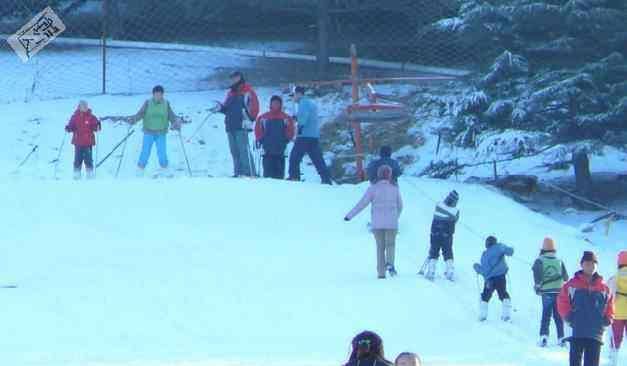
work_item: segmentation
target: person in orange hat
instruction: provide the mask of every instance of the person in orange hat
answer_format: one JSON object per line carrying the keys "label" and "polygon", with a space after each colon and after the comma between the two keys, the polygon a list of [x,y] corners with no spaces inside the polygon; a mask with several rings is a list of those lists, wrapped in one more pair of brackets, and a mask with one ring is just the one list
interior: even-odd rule
{"label": "person in orange hat", "polygon": [[563,284],[569,279],[569,277],[563,261],[556,257],[556,246],[554,240],[547,237],[543,242],[539,257],[535,261],[532,268],[534,281],[534,291],[542,298],[542,313],[540,331],[540,339],[538,345],[545,348],[548,344],[549,332],[551,317],[553,317],[557,332],[558,343],[562,348],[566,345],[564,339],[564,325],[557,308],[557,297]]}
{"label": "person in orange hat", "polygon": [[625,333],[627,333],[627,251],[621,251],[618,256],[618,273],[610,279],[608,284],[615,297],[615,310],[614,321],[611,328],[610,341],[610,364],[614,366],[618,365],[618,355]]}

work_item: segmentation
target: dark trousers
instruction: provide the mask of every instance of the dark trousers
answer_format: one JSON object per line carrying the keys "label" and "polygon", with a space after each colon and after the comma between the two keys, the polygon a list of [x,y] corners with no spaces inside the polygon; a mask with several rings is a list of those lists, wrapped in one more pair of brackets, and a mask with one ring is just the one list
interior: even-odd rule
{"label": "dark trousers", "polygon": [[583,366],[598,366],[600,361],[600,357],[601,343],[597,340],[586,338],[572,338],[570,341],[570,352],[569,357],[570,361],[569,366],[582,366],[582,359],[583,361]]}
{"label": "dark trousers", "polygon": [[289,163],[289,176],[290,180],[300,180],[301,174],[300,169],[300,165],[304,156],[308,155],[315,167],[322,180],[322,184],[332,184],[329,171],[323,158],[319,143],[319,139],[314,138],[298,137],[290,154]]}
{"label": "dark trousers", "polygon": [[489,302],[494,292],[496,290],[501,301],[511,298],[506,289],[507,285],[506,275],[499,276],[495,277],[486,280],[484,285],[484,289],[481,295],[481,299],[485,302]]}
{"label": "dark trousers", "polygon": [[431,233],[431,240],[429,254],[429,259],[438,259],[441,251],[445,261],[453,259],[453,252],[452,248],[453,244],[453,238],[452,234],[444,233]]}
{"label": "dark trousers", "polygon": [[552,317],[554,321],[557,329],[557,335],[560,339],[564,337],[564,326],[563,321],[561,317],[558,312],[557,305],[557,293],[548,293],[546,294],[542,294],[542,313],[540,333],[541,336],[549,336],[549,328],[551,319]]}
{"label": "dark trousers", "polygon": [[265,154],[263,157],[263,175],[265,178],[284,179],[285,177],[285,157],[283,154],[279,155]]}
{"label": "dark trousers", "polygon": [[92,147],[90,146],[75,146],[74,170],[81,170],[83,163],[84,163],[87,170],[93,170],[93,166]]}

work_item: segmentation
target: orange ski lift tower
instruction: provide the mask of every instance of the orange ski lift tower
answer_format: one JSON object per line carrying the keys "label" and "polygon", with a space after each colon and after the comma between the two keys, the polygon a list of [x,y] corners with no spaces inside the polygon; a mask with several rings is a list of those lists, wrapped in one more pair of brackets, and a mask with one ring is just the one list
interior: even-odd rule
{"label": "orange ski lift tower", "polygon": [[[377,94],[373,86],[376,83],[391,83],[441,81],[450,81],[458,78],[451,76],[404,77],[390,78],[377,78],[363,79],[359,78],[359,65],[356,47],[353,43],[350,48],[351,63],[351,78],[347,80],[317,81],[300,83],[304,85],[314,86],[333,85],[345,85],[350,84],[352,88],[352,101],[343,112],[343,117],[349,122],[354,142],[354,150],[356,158],[356,169],[359,181],[366,180],[364,168],[364,157],[361,124],[366,123],[382,123],[410,119],[410,108],[407,106],[381,94]],[[368,104],[360,104],[360,86],[365,86]]]}

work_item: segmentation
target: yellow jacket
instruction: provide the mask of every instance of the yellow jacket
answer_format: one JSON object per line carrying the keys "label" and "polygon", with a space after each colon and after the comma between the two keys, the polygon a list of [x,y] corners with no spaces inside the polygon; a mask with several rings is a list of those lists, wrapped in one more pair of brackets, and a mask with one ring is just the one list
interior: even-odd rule
{"label": "yellow jacket", "polygon": [[627,268],[621,268],[616,275],[609,280],[609,286],[611,290],[615,296],[615,320],[627,320]]}

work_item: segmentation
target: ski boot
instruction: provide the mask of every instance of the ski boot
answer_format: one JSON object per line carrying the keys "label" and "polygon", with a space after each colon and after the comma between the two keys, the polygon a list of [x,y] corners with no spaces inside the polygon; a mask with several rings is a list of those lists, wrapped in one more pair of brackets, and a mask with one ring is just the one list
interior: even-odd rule
{"label": "ski boot", "polygon": [[482,300],[480,304],[479,315],[479,321],[482,322],[486,321],[488,317],[488,303],[483,301]]}
{"label": "ski boot", "polygon": [[563,337],[558,339],[558,346],[562,348],[566,348],[567,346],[567,342],[565,338]]}
{"label": "ski boot", "polygon": [[91,180],[95,179],[95,174],[93,169],[88,169],[86,173],[87,179],[90,180]]}
{"label": "ski boot", "polygon": [[548,340],[547,336],[543,335],[544,336],[541,336],[538,342],[538,346],[542,348],[546,348],[548,344]]}
{"label": "ski boot", "polygon": [[138,167],[136,173],[136,177],[139,178],[143,178],[145,174],[145,168]]}
{"label": "ski boot", "polygon": [[512,307],[511,300],[509,299],[504,299],[502,305],[502,313],[501,320],[504,322],[510,322],[511,320],[511,315]]}
{"label": "ski boot", "polygon": [[81,170],[74,170],[73,179],[76,180],[81,180],[82,177]]}
{"label": "ski boot", "polygon": [[397,272],[392,264],[387,264],[386,267],[386,269],[390,276],[393,277],[397,276]]}
{"label": "ski boot", "polygon": [[430,281],[434,281],[435,277],[435,273],[436,269],[437,261],[436,259],[429,259],[427,266],[427,270],[425,276],[426,279]]}
{"label": "ski boot", "polygon": [[446,265],[445,278],[448,280],[453,282],[454,280],[454,263],[452,259],[446,261]]}

